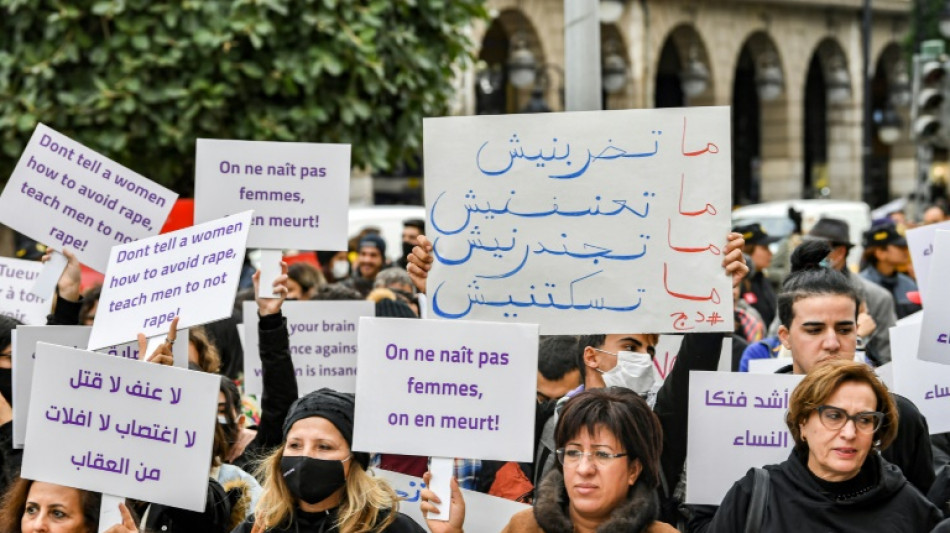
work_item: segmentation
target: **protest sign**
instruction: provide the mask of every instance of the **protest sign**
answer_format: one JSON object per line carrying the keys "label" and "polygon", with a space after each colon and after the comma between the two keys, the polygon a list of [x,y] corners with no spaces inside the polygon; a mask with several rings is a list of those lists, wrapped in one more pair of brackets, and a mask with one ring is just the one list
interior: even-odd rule
{"label": "protest sign", "polygon": [[[950,365],[950,331],[947,327],[945,317],[950,315],[950,284],[942,283],[933,283],[928,285],[926,300],[927,307],[921,321],[920,336],[917,355],[920,360]],[[933,244],[934,251],[930,266],[930,279],[939,280],[946,272],[950,272],[950,231],[943,231],[937,230],[934,235]],[[894,341],[891,341],[892,350],[895,345]]]}
{"label": "protest sign", "polygon": [[320,250],[347,250],[347,243],[350,161],[350,145],[205,139],[198,139],[196,149],[195,200],[195,221],[202,222],[249,210],[254,210],[247,247],[276,249],[285,248]]}
{"label": "protest sign", "polygon": [[43,264],[39,262],[0,257],[0,314],[16,319],[25,324],[36,325],[46,324],[46,316],[51,310],[53,291],[49,293],[47,298],[41,298],[29,292],[43,268]]}
{"label": "protest sign", "polygon": [[780,463],[787,459],[795,445],[784,421],[790,394],[802,379],[802,375],[780,374],[761,374],[693,371],[690,376],[687,463],[688,480],[686,503],[719,505],[729,488],[751,468]]}
{"label": "protest sign", "polygon": [[[673,369],[683,341],[683,335],[673,334],[659,335],[659,341],[654,348],[653,366],[655,385],[655,392],[657,392]],[[732,339],[728,336],[723,338],[719,361],[719,371],[730,371],[732,352]]]}
{"label": "protest sign", "polygon": [[935,363],[921,360],[917,358],[922,323],[912,323],[890,327],[892,351],[891,376],[894,391],[912,401],[926,418],[930,434],[950,432],[950,365]]}
{"label": "protest sign", "polygon": [[889,389],[893,391],[895,390],[895,386],[893,374],[893,362],[888,362],[876,368],[875,372],[881,380]]}
{"label": "protest sign", "polygon": [[178,195],[148,179],[42,124],[38,124],[0,196],[0,222],[33,239],[59,250],[66,248],[74,252],[81,262],[100,272],[105,272],[110,247],[155,235],[160,231]]}
{"label": "protest sign", "polygon": [[[466,531],[483,532],[502,531],[508,523],[513,515],[525,509],[531,509],[530,505],[525,504],[471,490],[461,489],[466,508],[465,519],[463,526]],[[398,511],[405,514],[424,528],[428,528],[421,513],[419,500],[421,489],[427,487],[421,478],[390,471],[375,469],[376,476],[389,482],[401,500]]]}
{"label": "protest sign", "polygon": [[932,257],[933,259],[935,233],[939,230],[950,230],[950,221],[922,226],[906,231],[906,238],[914,268],[915,278],[923,303],[926,304],[926,300]]}
{"label": "protest sign", "polygon": [[187,328],[230,316],[242,266],[251,215],[251,211],[212,221],[125,245],[117,246],[112,249],[89,344],[90,350],[133,340],[140,331],[148,337],[164,336],[175,317],[179,317],[178,328]]}
{"label": "protest sign", "polygon": [[[36,346],[38,342],[81,349],[86,349],[92,326],[21,326],[16,329],[17,337],[12,350],[14,374],[13,379],[13,443],[15,448],[22,448],[25,441],[28,411],[31,395],[31,391],[35,360]],[[99,353],[138,361],[138,342],[131,342],[122,345],[106,347],[96,351]],[[188,350],[188,342],[180,342],[173,346],[173,354],[176,361],[185,361],[184,365],[175,365],[187,368]],[[178,330],[179,339],[188,340],[188,330]]]}
{"label": "protest sign", "polygon": [[788,357],[769,357],[771,358],[753,359],[749,360],[748,365],[748,373],[767,374],[773,374],[780,369],[793,364],[793,360]]}
{"label": "protest sign", "polygon": [[197,511],[205,508],[220,379],[217,375],[122,359],[65,347],[38,343],[27,434],[22,466],[22,477]]}
{"label": "protest sign", "polygon": [[731,284],[720,263],[731,221],[731,152],[728,107],[693,108],[436,118],[424,119],[427,227],[435,261],[427,282],[433,317],[541,324],[541,334],[620,333],[630,331],[672,332],[732,330]]}
{"label": "protest sign", "polygon": [[[357,352],[357,334],[359,318],[364,316],[371,317],[375,315],[375,304],[370,301],[290,301],[282,303],[282,312],[287,321],[291,352],[297,378],[299,396],[324,387],[343,392],[356,392]],[[246,336],[244,358],[245,393],[258,395],[262,393],[262,368],[259,345],[257,305],[254,301],[244,303],[245,331]]]}
{"label": "protest sign", "polygon": [[359,347],[353,450],[387,453],[531,462],[535,420],[538,335],[536,325],[391,318],[363,318],[359,321]]}

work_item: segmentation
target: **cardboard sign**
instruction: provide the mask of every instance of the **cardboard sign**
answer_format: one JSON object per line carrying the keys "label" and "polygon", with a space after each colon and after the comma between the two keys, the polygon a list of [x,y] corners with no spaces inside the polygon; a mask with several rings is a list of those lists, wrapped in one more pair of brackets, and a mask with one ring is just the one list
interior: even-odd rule
{"label": "cardboard sign", "polygon": [[793,364],[793,359],[786,357],[779,357],[771,358],[753,359],[749,360],[748,367],[749,373],[766,374],[773,374],[780,369]]}
{"label": "cardboard sign", "polygon": [[250,211],[113,248],[103,285],[96,318],[89,342],[90,350],[134,340],[139,331],[149,337],[164,336],[175,317],[179,317],[178,328],[186,328],[229,317],[232,313],[234,298],[243,262],[251,215]]}
{"label": "cardboard sign", "polygon": [[253,209],[254,213],[248,246],[253,248],[327,250],[347,250],[350,161],[351,145],[230,140],[198,139],[196,148],[195,221],[206,221]]}
{"label": "cardboard sign", "polygon": [[81,262],[100,272],[105,272],[111,247],[158,234],[178,196],[171,191],[42,124],[38,124],[0,197],[0,222],[33,239],[59,250],[66,248],[74,252]]}
{"label": "cardboard sign", "polygon": [[65,347],[38,343],[32,397],[21,474],[26,478],[132,498],[201,512],[205,505],[220,382],[220,376],[128,360]]}
{"label": "cardboard sign", "polygon": [[914,268],[915,278],[923,302],[926,303],[927,291],[929,282],[931,263],[934,252],[934,238],[937,230],[950,230],[950,221],[940,223],[922,226],[906,231],[906,238]]}
{"label": "cardboard sign", "polygon": [[45,324],[47,315],[51,310],[52,292],[44,299],[31,294],[30,290],[43,269],[43,264],[37,261],[30,261],[10,258],[0,257],[0,314],[16,319],[25,324],[36,325]]}
{"label": "cardboard sign", "polygon": [[890,328],[892,351],[892,372],[893,391],[912,401],[926,418],[931,435],[950,431],[950,365],[941,364],[919,360],[917,356],[922,325],[918,323],[911,323]]}
{"label": "cardboard sign", "polygon": [[671,332],[732,331],[731,284],[720,263],[731,221],[731,152],[728,107],[689,108],[436,118],[424,119],[427,225],[435,262],[427,281],[433,317],[541,324],[541,334],[621,333],[631,331]]}
{"label": "cardboard sign", "polygon": [[[919,343],[917,353],[920,360],[950,365],[950,330],[947,326],[946,316],[950,316],[950,284],[944,283],[933,283],[928,286],[926,299],[927,309],[922,318]],[[950,271],[950,231],[935,231],[933,244],[934,252],[930,267],[930,278],[938,281]],[[892,339],[891,343],[892,349],[897,345]]]}
{"label": "cardboard sign", "polygon": [[719,505],[727,492],[750,468],[779,463],[787,459],[795,444],[785,424],[785,417],[789,396],[804,376],[787,374],[759,374],[692,371],[690,380],[687,467],[689,480],[685,502],[692,504]]}
{"label": "cardboard sign", "polygon": [[[357,329],[359,318],[375,316],[375,304],[370,301],[291,301],[282,303],[282,312],[287,321],[288,332],[290,337],[290,350],[296,372],[299,396],[313,391],[325,387],[342,392],[356,392],[357,353]],[[262,393],[262,368],[259,347],[257,304],[251,301],[244,303],[246,346],[244,353],[245,393],[258,395]]]}
{"label": "cardboard sign", "polygon": [[538,337],[536,325],[507,324],[394,318],[360,318],[353,449],[359,451],[528,462],[532,460],[535,416]]}
{"label": "cardboard sign", "polygon": [[[15,330],[17,334],[16,341],[13,345],[13,408],[14,412],[13,429],[13,444],[15,448],[22,448],[25,442],[26,431],[31,394],[37,343],[41,342],[61,346],[83,349],[87,346],[92,326],[20,326]],[[125,344],[103,348],[98,353],[134,360],[138,360],[138,342],[131,342]],[[182,360],[187,362],[188,354],[188,330],[178,330],[178,339],[185,342],[177,342],[173,347],[173,354],[176,362]],[[188,367],[186,363],[178,366]]]}
{"label": "cardboard sign", "polygon": [[[526,509],[531,509],[529,505],[469,490],[461,489],[466,508],[465,519],[463,525],[465,530],[476,532],[487,532],[503,530],[514,514]],[[387,481],[393,488],[401,499],[399,512],[404,513],[425,529],[427,526],[420,509],[420,491],[426,486],[421,478],[379,469],[374,469],[377,476]]]}

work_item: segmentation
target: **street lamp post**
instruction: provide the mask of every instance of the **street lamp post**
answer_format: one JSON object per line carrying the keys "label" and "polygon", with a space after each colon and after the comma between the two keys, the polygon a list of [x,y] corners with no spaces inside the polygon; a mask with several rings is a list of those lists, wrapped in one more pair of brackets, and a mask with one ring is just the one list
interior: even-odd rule
{"label": "street lamp post", "polygon": [[863,89],[862,168],[862,199],[868,203],[872,197],[871,161],[872,153],[872,106],[870,68],[870,38],[872,17],[871,10],[871,0],[864,0],[862,16],[862,65]]}

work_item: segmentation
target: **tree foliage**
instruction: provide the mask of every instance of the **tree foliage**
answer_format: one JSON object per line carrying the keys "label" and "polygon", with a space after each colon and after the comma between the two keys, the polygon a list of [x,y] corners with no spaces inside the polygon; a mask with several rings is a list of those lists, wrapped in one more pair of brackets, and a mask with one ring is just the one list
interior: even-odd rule
{"label": "tree foliage", "polygon": [[482,0],[0,0],[0,180],[7,179],[38,120],[182,194],[191,194],[196,137],[265,140],[352,143],[353,164],[384,171],[421,152],[422,117],[444,115],[452,93],[453,66],[469,59],[473,47],[464,30],[476,18],[485,16]]}

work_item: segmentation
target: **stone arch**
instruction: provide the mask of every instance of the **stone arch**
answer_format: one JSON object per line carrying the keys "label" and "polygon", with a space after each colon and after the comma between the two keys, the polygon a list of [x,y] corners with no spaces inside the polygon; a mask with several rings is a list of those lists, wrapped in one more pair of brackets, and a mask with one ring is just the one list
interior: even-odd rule
{"label": "stone arch", "polygon": [[[489,25],[482,36],[475,76],[475,108],[477,114],[497,114],[518,112],[528,101],[532,88],[519,89],[511,85],[508,79],[507,62],[513,46],[517,40],[522,41],[527,48],[532,53],[537,64],[544,65],[547,61],[545,51],[535,26],[524,12],[516,8],[508,8],[499,12]],[[552,89],[549,84],[548,91]]]}
{"label": "stone arch", "polygon": [[601,46],[602,55],[601,59],[602,63],[608,54],[616,53],[623,59],[626,66],[626,82],[623,88],[614,93],[608,93],[604,88],[603,101],[604,109],[622,109],[635,92],[631,74],[634,67],[629,54],[628,45],[623,33],[617,24],[601,24],[600,28]]}
{"label": "stone arch", "polygon": [[[664,38],[657,61],[654,90],[654,107],[678,107],[688,105],[710,105],[714,102],[715,86],[715,77],[705,41],[693,24],[684,23],[674,27]],[[684,94],[682,86],[682,74],[691,58],[695,58],[706,68],[708,75],[707,85],[701,93],[691,97]]]}

